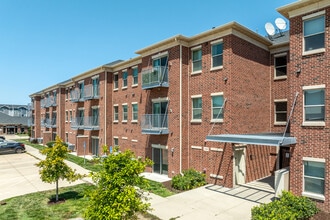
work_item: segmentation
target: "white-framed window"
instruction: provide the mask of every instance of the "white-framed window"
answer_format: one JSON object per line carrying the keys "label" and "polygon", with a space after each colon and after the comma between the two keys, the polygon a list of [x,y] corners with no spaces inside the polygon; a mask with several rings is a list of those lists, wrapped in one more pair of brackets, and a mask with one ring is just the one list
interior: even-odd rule
{"label": "white-framed window", "polygon": [[223,112],[223,108],[224,100],[223,93],[213,93],[215,94],[211,94],[212,102],[211,121],[214,122],[222,122],[223,120],[223,116],[224,116]]}
{"label": "white-framed window", "polygon": [[202,120],[202,97],[201,95],[199,96],[192,96],[192,121],[196,121],[201,122]]}
{"label": "white-framed window", "polygon": [[113,110],[114,108],[114,122],[118,122],[119,118],[119,112],[118,105],[114,105]]}
{"label": "white-framed window", "polygon": [[287,54],[283,54],[279,55],[276,55],[274,58],[274,60],[275,78],[286,78],[287,74]]}
{"label": "white-framed window", "polygon": [[303,157],[303,195],[309,197],[316,199],[323,200],[325,199],[324,194],[325,196],[325,159],[307,157]]}
{"label": "white-framed window", "polygon": [[119,138],[118,137],[114,137],[113,139],[113,143],[114,147],[119,146]]}
{"label": "white-framed window", "polygon": [[69,120],[69,114],[67,110],[65,112],[65,119],[67,123]]}
{"label": "white-framed window", "polygon": [[320,85],[316,86],[305,86],[303,87],[304,93],[304,120],[303,125],[311,126],[315,125],[316,126],[324,126],[325,124],[325,85]]}
{"label": "white-framed window", "polygon": [[132,70],[133,81],[133,85],[138,85],[138,67],[133,67]]}
{"label": "white-framed window", "polygon": [[114,89],[118,89],[118,73],[115,73],[113,76],[113,83]]}
{"label": "white-framed window", "polygon": [[128,118],[128,108],[127,104],[122,104],[122,122],[127,122]]}
{"label": "white-framed window", "polygon": [[69,111],[69,117],[70,115],[69,119],[71,120],[69,120],[71,123],[73,116],[72,110]]}
{"label": "white-framed window", "polygon": [[94,98],[99,97],[99,76],[96,76],[92,77],[93,95]]}
{"label": "white-framed window", "polygon": [[69,96],[69,90],[70,89],[66,88],[65,95],[65,99],[68,100]]}
{"label": "white-framed window", "polygon": [[137,122],[138,118],[138,103],[132,103],[132,122]]}
{"label": "white-framed window", "polygon": [[99,106],[92,106],[92,122],[91,120],[92,126],[99,126]]}
{"label": "white-framed window", "polygon": [[220,41],[216,41],[211,43],[212,57],[212,65],[211,63],[212,68],[222,67],[223,65],[223,43],[221,39]]}
{"label": "white-framed window", "polygon": [[127,83],[128,74],[127,70],[126,70],[122,72],[122,78],[123,82],[122,87],[125,88],[127,87],[128,81]]}
{"label": "white-framed window", "polygon": [[325,18],[324,11],[322,11],[317,13],[303,17],[303,24],[304,44],[304,52],[313,51],[317,50],[322,49],[324,50],[325,46]]}
{"label": "white-framed window", "polygon": [[286,99],[284,100],[276,100],[274,101],[275,115],[275,120],[274,118],[275,124],[282,125],[286,124],[287,118],[287,101]]}
{"label": "white-framed window", "polygon": [[79,99],[83,99],[84,97],[84,81],[80,81],[78,84],[79,90]]}
{"label": "white-framed window", "polygon": [[193,73],[202,71],[202,51],[201,47],[197,47],[192,49],[192,67]]}

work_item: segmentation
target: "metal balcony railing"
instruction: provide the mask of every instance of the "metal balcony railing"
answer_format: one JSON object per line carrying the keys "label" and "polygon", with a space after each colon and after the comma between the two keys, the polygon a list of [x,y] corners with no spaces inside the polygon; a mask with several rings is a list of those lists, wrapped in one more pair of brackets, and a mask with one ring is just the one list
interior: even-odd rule
{"label": "metal balcony railing", "polygon": [[141,73],[142,77],[142,89],[149,89],[159,87],[169,87],[168,74],[168,68],[164,66],[158,66],[156,67],[148,68],[144,70],[143,69]]}
{"label": "metal balcony railing", "polygon": [[168,124],[168,115],[166,114],[145,114],[147,115],[142,115],[141,120],[142,135],[143,134],[154,134],[158,135],[163,134],[167,134],[169,133]]}
{"label": "metal balcony railing", "polygon": [[71,128],[77,130],[99,130],[99,121],[97,116],[89,116],[87,117],[80,117],[72,118],[71,123]]}
{"label": "metal balcony railing", "polygon": [[78,88],[73,89],[70,94],[71,96],[71,102],[82,102],[86,100],[94,99],[98,99],[99,97],[99,85],[94,86],[92,85],[85,85],[83,90],[82,91]]}

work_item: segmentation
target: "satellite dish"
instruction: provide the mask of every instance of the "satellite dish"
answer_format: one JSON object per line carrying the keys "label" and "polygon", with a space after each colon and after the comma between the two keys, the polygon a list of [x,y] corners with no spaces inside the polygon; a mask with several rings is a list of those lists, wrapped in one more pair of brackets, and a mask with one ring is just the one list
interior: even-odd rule
{"label": "satellite dish", "polygon": [[265,25],[265,27],[266,31],[269,36],[273,36],[275,33],[275,27],[269,22],[268,21]]}
{"label": "satellite dish", "polygon": [[275,23],[278,29],[282,30],[286,29],[287,25],[285,20],[281,18],[276,18]]}

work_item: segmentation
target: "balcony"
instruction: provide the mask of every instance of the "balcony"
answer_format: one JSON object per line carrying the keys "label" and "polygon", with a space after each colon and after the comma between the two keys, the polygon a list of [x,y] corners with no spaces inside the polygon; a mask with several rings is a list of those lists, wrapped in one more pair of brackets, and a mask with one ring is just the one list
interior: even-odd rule
{"label": "balcony", "polygon": [[57,105],[56,101],[56,97],[51,96],[51,97],[41,99],[41,107],[44,108],[49,108],[51,106],[55,106]]}
{"label": "balcony", "polygon": [[142,115],[141,122],[142,134],[149,134],[158,135],[165,134],[169,134],[168,123],[168,115],[166,114],[145,114],[147,115]]}
{"label": "balcony", "polygon": [[91,116],[87,117],[80,117],[72,118],[71,124],[71,128],[75,130],[99,130],[99,122],[98,117],[94,116],[95,117]]}
{"label": "balcony", "polygon": [[97,99],[99,98],[99,86],[97,85],[98,86],[89,85],[85,85],[83,90],[81,90],[78,88],[75,89],[71,91],[71,102],[82,102],[86,100]]}
{"label": "balcony", "polygon": [[147,68],[149,69],[142,70],[141,74],[142,76],[142,89],[150,89],[160,87],[169,87],[168,76],[168,68],[164,66],[156,66],[158,67]]}
{"label": "balcony", "polygon": [[99,85],[94,86],[92,85],[85,85],[84,90],[84,94],[83,96],[85,100],[96,99],[100,98],[99,97]]}

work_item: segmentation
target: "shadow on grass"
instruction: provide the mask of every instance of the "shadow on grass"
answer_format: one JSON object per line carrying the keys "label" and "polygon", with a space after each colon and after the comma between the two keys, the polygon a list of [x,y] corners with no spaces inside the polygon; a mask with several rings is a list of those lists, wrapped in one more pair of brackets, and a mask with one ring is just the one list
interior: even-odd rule
{"label": "shadow on grass", "polygon": [[[75,200],[80,199],[84,197],[84,195],[78,192],[74,191],[67,191],[69,192],[60,193],[59,196],[59,200],[68,200],[73,199]],[[56,197],[56,195],[51,195],[49,199],[51,201],[55,201]]]}

